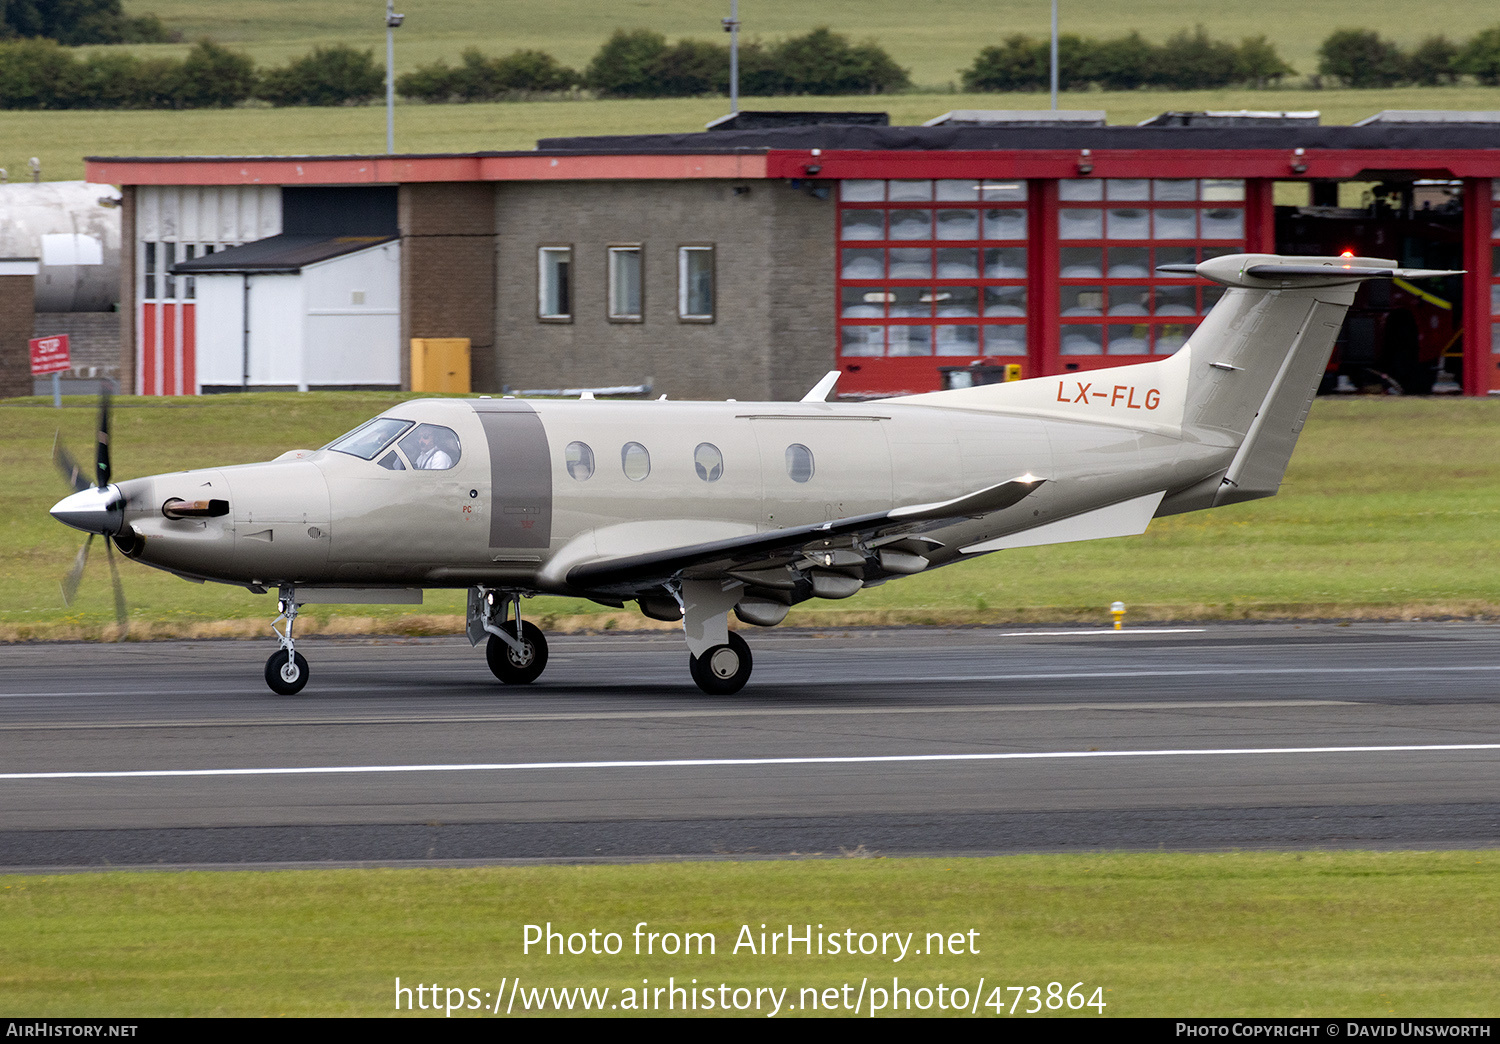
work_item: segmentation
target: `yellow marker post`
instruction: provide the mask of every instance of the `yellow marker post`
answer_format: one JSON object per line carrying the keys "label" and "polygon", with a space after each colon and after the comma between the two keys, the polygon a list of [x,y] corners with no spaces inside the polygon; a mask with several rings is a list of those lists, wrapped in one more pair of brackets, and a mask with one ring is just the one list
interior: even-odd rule
{"label": "yellow marker post", "polygon": [[1125,614],[1126,608],[1123,602],[1116,601],[1111,604],[1110,610],[1114,620],[1114,630],[1118,631],[1123,629],[1123,619]]}

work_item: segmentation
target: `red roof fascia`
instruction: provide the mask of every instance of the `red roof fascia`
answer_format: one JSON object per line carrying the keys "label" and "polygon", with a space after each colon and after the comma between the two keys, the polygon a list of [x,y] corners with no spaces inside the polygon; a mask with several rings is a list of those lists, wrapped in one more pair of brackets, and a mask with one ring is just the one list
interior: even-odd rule
{"label": "red roof fascia", "polygon": [[666,180],[762,178],[768,177],[766,153],[759,152],[739,154],[672,154],[620,155],[600,154],[558,155],[552,154],[488,157],[480,159],[481,180],[495,181],[588,180]]}
{"label": "red roof fascia", "polygon": [[959,178],[970,177],[1071,178],[1082,176],[1130,178],[1162,177],[1307,178],[1350,179],[1367,170],[1399,170],[1437,177],[1500,177],[1500,150],[1307,150],[1299,157],[1290,144],[1285,150],[1092,150],[1086,158],[1077,150],[879,151],[845,150],[779,150],[730,154],[577,154],[531,153],[481,156],[242,158],[211,157],[92,159],[87,162],[88,181],[123,185],[342,184],[388,184],[434,182],[583,180],[668,180],[760,178]]}
{"label": "red roof fascia", "polygon": [[99,183],[127,185],[206,185],[389,184],[410,181],[479,181],[478,159],[471,156],[447,157],[289,157],[213,157],[90,159],[86,163],[87,179]]}
{"label": "red roof fascia", "polygon": [[765,153],[717,155],[536,155],[530,154],[485,156],[229,158],[212,157],[89,159],[86,177],[94,183],[129,185],[337,185],[491,181],[590,180],[673,180],[703,178],[766,178]]}
{"label": "red roof fascia", "polygon": [[1301,156],[1295,155],[1295,138],[1288,134],[1289,148],[1276,150],[1091,150],[1086,157],[1078,150],[887,151],[823,150],[815,157],[810,150],[774,150],[768,156],[768,176],[782,178],[965,178],[970,177],[1053,178],[1102,177],[1106,178],[1201,177],[1299,179],[1304,178],[1349,179],[1366,170],[1400,170],[1440,177],[1500,177],[1500,150],[1306,150]]}

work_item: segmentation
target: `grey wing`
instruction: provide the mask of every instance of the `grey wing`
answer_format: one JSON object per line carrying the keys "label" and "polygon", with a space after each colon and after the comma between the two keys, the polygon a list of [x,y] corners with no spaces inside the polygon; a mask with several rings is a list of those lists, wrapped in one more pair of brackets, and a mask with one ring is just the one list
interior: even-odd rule
{"label": "grey wing", "polygon": [[928,564],[921,554],[923,534],[960,520],[979,517],[1011,507],[1039,488],[1047,480],[1027,475],[942,502],[913,505],[815,524],[785,528],[661,550],[584,562],[572,567],[565,576],[570,587],[595,594],[636,597],[674,581],[734,578],[753,588],[790,594],[801,585],[823,586],[831,597],[855,593],[872,570],[878,574],[897,575],[919,572]]}

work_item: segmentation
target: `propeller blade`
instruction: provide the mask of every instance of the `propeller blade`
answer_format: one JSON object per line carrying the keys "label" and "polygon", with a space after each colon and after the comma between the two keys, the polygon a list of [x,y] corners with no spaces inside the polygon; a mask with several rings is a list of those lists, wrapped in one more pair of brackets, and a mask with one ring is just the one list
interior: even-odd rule
{"label": "propeller blade", "polygon": [[110,392],[107,384],[101,384],[100,397],[100,409],[96,437],[96,466],[95,483],[100,490],[109,484],[111,472],[110,447]]}
{"label": "propeller blade", "polygon": [[80,492],[90,487],[89,479],[72,455],[61,445],[60,433],[55,437],[53,452],[54,463],[72,488],[74,492]]}
{"label": "propeller blade", "polygon": [[76,595],[87,561],[94,534],[91,533],[81,548],[69,572],[62,582],[62,595],[66,605],[71,606]]}
{"label": "propeller blade", "polygon": [[123,638],[128,631],[128,620],[126,604],[122,585],[113,550],[112,540],[106,539],[105,543],[108,563],[111,571],[117,622],[121,628],[119,637]]}

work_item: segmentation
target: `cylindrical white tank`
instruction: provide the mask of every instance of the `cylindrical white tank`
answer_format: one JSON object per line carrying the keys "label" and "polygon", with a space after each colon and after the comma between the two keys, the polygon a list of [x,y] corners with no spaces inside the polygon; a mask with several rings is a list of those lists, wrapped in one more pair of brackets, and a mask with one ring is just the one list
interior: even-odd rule
{"label": "cylindrical white tank", "polygon": [[120,192],[111,185],[74,181],[0,184],[0,257],[34,257],[40,260],[40,272],[35,281],[35,310],[39,312],[89,312],[113,310],[119,299],[121,263],[121,231]]}

